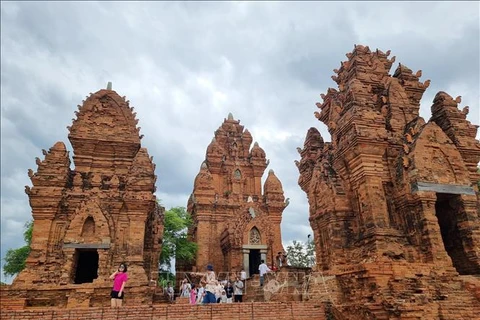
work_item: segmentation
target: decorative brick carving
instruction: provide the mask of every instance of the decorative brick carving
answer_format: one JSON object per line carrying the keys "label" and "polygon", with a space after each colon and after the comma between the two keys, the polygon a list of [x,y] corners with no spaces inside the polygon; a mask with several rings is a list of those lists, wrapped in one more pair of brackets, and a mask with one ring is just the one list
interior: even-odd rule
{"label": "decorative brick carving", "polygon": [[[331,136],[331,142],[325,142],[316,128],[309,128],[303,149],[298,148],[302,159],[296,163],[300,173],[299,185],[307,194],[310,207],[310,222],[314,233],[317,258],[317,269],[337,277],[341,293],[336,303],[341,305],[350,320],[372,316],[373,309],[379,310],[376,316],[396,317],[402,308],[407,313],[423,305],[426,311],[417,313],[421,319],[433,319],[436,315],[428,308],[451,308],[465,303],[478,305],[478,301],[440,284],[449,283],[455,286],[463,281],[458,275],[480,274],[480,236],[477,231],[480,227],[477,165],[480,159],[480,143],[475,138],[478,126],[471,124],[466,118],[468,106],[459,111],[460,96],[455,99],[440,91],[433,100],[431,120],[427,123],[419,116],[420,99],[431,81],[420,82],[421,71],[414,72],[400,63],[392,76],[389,71],[396,57],[388,58],[390,52],[371,51],[368,47],[357,45],[333,77],[339,89],[328,88],[322,103],[316,103],[320,111],[314,115],[327,126]],[[426,301],[407,304],[400,296],[412,298],[415,290],[407,286],[407,276],[414,273],[420,269],[414,277],[422,280]],[[434,301],[435,290],[449,296],[449,302]],[[471,309],[461,316],[475,315]],[[405,280],[405,287],[396,284]]]}
{"label": "decorative brick carving", "polygon": [[[38,167],[37,172],[29,171],[33,187],[25,186],[29,197],[34,222],[31,252],[27,260],[26,267],[13,282],[12,289],[25,290],[34,286],[36,290],[54,292],[56,288],[62,288],[57,299],[69,307],[99,305],[108,303],[108,289],[112,284],[108,278],[121,262],[127,262],[130,279],[126,290],[136,290],[136,301],[151,301],[151,293],[148,285],[150,280],[156,281],[158,274],[158,259],[161,248],[160,243],[163,233],[163,208],[158,206],[154,194],[156,177],[154,173],[155,167],[145,148],[141,148],[139,130],[132,107],[113,90],[100,90],[87,98],[77,112],[70,130],[69,139],[73,147],[75,169],[71,169],[70,157],[63,142],[57,142],[48,152],[44,150],[45,160],[36,159]],[[25,297],[31,305],[41,304],[38,299]],[[98,300],[98,290],[107,290],[107,296]]]}
{"label": "decorative brick carving", "polygon": [[[251,254],[258,254],[258,264],[261,255],[271,265],[277,252],[283,250],[280,226],[282,213],[286,205],[281,183],[272,170],[270,170],[262,193],[261,178],[268,165],[265,152],[256,142],[250,150],[253,139],[249,131],[230,115],[215,132],[215,136],[207,148],[206,157],[194,182],[194,189],[188,203],[188,210],[194,218],[194,225],[189,232],[190,238],[198,244],[199,248],[195,262],[191,265],[176,265],[179,271],[196,270],[203,271],[209,262],[219,271],[237,271],[245,267],[247,272],[258,272],[258,266],[250,266],[248,261]],[[250,236],[254,234],[255,242]]]}

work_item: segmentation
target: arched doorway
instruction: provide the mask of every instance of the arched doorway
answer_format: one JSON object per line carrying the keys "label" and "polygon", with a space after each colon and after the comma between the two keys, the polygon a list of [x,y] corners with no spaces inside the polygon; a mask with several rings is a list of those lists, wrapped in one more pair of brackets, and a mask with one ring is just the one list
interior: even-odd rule
{"label": "arched doorway", "polygon": [[470,274],[476,274],[480,273],[480,268],[468,258],[463,241],[464,236],[459,228],[458,219],[461,209],[461,198],[459,194],[437,193],[437,199],[435,205],[435,212],[440,228],[441,235],[445,249],[452,260],[453,265],[458,272],[463,275]]}

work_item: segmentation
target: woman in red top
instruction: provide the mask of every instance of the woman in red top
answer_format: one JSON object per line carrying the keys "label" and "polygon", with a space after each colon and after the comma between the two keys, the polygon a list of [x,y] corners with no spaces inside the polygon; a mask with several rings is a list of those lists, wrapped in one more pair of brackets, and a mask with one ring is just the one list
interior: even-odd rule
{"label": "woman in red top", "polygon": [[114,282],[113,287],[111,293],[111,307],[122,307],[122,301],[124,297],[124,289],[127,279],[128,281],[127,268],[126,264],[122,263],[119,267],[117,271],[113,273],[110,277]]}
{"label": "woman in red top", "polygon": [[197,294],[197,290],[194,283],[192,283],[190,293],[190,304],[196,304]]}

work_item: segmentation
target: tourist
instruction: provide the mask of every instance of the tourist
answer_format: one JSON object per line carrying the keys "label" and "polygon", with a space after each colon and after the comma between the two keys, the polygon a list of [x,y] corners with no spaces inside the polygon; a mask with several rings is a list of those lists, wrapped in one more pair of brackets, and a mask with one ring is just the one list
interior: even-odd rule
{"label": "tourist", "polygon": [[244,285],[243,281],[241,281],[239,277],[236,277],[236,279],[234,283],[234,302],[242,302],[243,300],[243,291]]}
{"label": "tourist", "polygon": [[203,283],[200,283],[200,287],[198,288],[197,297],[197,304],[201,304],[205,296],[205,289]]}
{"label": "tourist", "polygon": [[222,296],[222,292],[224,289],[223,285],[220,283],[218,283],[215,288],[215,294],[216,302],[219,303],[220,303]]}
{"label": "tourist", "polygon": [[287,266],[288,264],[287,259],[287,255],[286,253],[282,253],[282,257],[281,255],[282,261],[281,259],[282,263],[282,266]]}
{"label": "tourist", "polygon": [[190,304],[196,304],[197,296],[197,290],[194,283],[191,285],[190,296]]}
{"label": "tourist", "polygon": [[215,273],[213,270],[213,266],[209,264],[208,266],[207,264],[207,272],[202,279],[202,283],[205,284],[205,295],[203,301],[204,304],[209,303],[216,303],[215,292],[216,287],[218,284]]}
{"label": "tourist", "polygon": [[224,288],[226,293],[227,303],[232,303],[233,301],[234,289],[231,282],[229,280]]}
{"label": "tourist", "polygon": [[271,271],[271,269],[265,264],[264,260],[261,260],[261,264],[259,266],[259,270],[258,268],[260,275],[260,286],[263,286],[264,282],[264,278],[265,274]]}
{"label": "tourist", "polygon": [[122,301],[124,298],[124,291],[125,285],[128,279],[127,269],[127,265],[125,263],[121,263],[118,268],[109,278],[113,280],[114,284],[111,293],[111,307],[113,308],[122,306]]}
{"label": "tourist", "polygon": [[228,301],[228,299],[226,295],[226,291],[224,290],[222,290],[218,303],[227,303]]}
{"label": "tourist", "polygon": [[247,278],[247,274],[243,268],[240,273],[240,277],[241,281],[245,282]]}
{"label": "tourist", "polygon": [[173,303],[174,301],[174,290],[170,282],[168,282],[167,291],[167,295],[170,303]]}
{"label": "tourist", "polygon": [[276,260],[276,263],[280,269],[282,266],[283,259],[282,258],[282,252],[278,252],[278,253],[275,260]]}
{"label": "tourist", "polygon": [[188,297],[190,296],[191,286],[188,282],[187,278],[185,278],[180,285],[179,292],[181,297]]}

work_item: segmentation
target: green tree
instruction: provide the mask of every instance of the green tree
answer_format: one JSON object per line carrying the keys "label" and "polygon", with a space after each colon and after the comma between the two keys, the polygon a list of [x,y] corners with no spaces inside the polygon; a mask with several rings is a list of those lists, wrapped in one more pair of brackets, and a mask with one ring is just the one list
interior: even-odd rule
{"label": "green tree", "polygon": [[293,240],[293,244],[288,246],[286,251],[287,253],[288,265],[296,267],[310,267],[314,266],[315,262],[315,256],[314,243],[309,239],[306,243],[300,242],[302,241]]}
{"label": "green tree", "polygon": [[12,276],[22,271],[25,267],[26,260],[30,252],[30,246],[32,238],[33,225],[33,221],[27,221],[24,226],[25,229],[23,234],[26,245],[20,248],[8,250],[4,259],[5,263],[3,267],[3,272],[5,276]]}
{"label": "green tree", "polygon": [[162,246],[162,251],[160,255],[160,269],[158,282],[160,287],[166,287],[168,282],[175,284],[175,275],[171,272],[172,262],[174,259],[189,262],[194,259],[198,248],[197,244],[188,240],[187,235],[188,228],[194,223],[191,216],[184,207],[174,207],[169,210],[165,211],[164,230]]}
{"label": "green tree", "polygon": [[197,244],[188,240],[187,233],[188,228],[192,225],[193,221],[190,214],[186,210],[184,207],[174,207],[165,212],[164,229],[162,251],[160,257],[160,263],[162,271],[169,271],[171,268],[173,259],[189,262],[194,260],[197,249]]}

